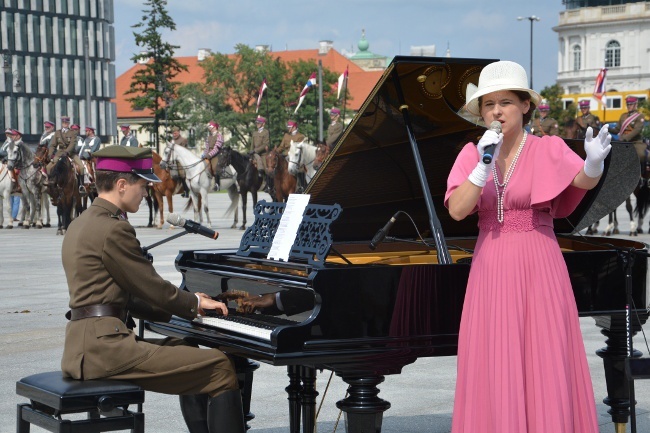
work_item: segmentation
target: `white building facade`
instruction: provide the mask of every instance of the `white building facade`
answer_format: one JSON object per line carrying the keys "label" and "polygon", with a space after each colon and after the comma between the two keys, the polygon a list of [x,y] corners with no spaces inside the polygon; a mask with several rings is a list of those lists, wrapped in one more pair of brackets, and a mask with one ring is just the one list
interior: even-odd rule
{"label": "white building facade", "polygon": [[113,135],[116,128],[116,115],[115,104],[111,101],[115,96],[115,68],[113,63],[115,56],[113,20],[114,0],[0,0],[0,53],[4,72],[0,84],[0,128],[12,127],[22,131],[26,142],[37,140],[43,130],[43,122],[50,119],[60,128],[60,116],[67,115],[84,130],[85,126],[95,126],[97,134],[103,137]]}

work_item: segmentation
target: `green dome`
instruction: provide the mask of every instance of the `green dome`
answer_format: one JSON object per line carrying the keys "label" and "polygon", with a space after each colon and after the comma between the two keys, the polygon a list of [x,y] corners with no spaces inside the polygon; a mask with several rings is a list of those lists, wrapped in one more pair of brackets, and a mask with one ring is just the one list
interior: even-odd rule
{"label": "green dome", "polygon": [[363,52],[363,51],[367,51],[369,47],[369,42],[366,40],[365,35],[365,30],[362,30],[362,36],[358,43],[358,49]]}

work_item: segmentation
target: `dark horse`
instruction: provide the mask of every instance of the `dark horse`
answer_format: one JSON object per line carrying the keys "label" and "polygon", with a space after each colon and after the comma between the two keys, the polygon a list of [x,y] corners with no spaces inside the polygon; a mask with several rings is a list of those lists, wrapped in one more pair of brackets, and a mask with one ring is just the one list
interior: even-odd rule
{"label": "dark horse", "polygon": [[290,194],[294,193],[296,190],[297,179],[288,171],[288,160],[274,149],[266,154],[266,170],[268,175],[274,178],[274,197],[277,202],[286,202]]}
{"label": "dark horse", "polygon": [[[246,230],[247,195],[250,191],[253,200],[253,204],[257,203],[257,194],[261,187],[263,180],[253,162],[249,157],[231,149],[231,147],[225,146],[219,154],[218,161],[218,171],[223,171],[227,166],[232,165],[236,172],[236,181],[239,187],[239,191],[242,201],[242,210],[243,216],[240,230]],[[235,228],[237,223],[235,222],[231,228]]]}
{"label": "dark horse", "polygon": [[64,235],[75,214],[80,214],[82,210],[80,197],[77,182],[77,178],[72,163],[68,157],[62,156],[52,168],[48,178],[48,192],[50,196],[52,204],[57,207],[58,224],[57,235]]}

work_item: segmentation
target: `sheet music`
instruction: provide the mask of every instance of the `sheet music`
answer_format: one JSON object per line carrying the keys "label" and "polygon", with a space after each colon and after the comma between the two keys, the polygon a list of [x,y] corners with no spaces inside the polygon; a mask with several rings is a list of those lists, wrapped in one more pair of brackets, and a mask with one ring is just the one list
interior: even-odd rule
{"label": "sheet music", "polygon": [[267,256],[268,259],[288,261],[290,252],[295,240],[298,230],[300,226],[305,209],[309,203],[310,198],[310,194],[290,194],[272,243],[271,247]]}

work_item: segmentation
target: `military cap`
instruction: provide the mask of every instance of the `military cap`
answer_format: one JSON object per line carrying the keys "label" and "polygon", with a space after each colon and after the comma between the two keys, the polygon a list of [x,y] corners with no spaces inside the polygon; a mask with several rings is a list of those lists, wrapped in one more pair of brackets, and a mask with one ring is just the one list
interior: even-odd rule
{"label": "military cap", "polygon": [[177,126],[175,126],[171,128],[172,132],[180,132],[180,128]]}
{"label": "military cap", "polygon": [[340,115],[340,109],[339,109],[335,107],[334,107],[330,110],[330,114],[333,115]]}
{"label": "military cap", "polygon": [[582,108],[586,108],[590,107],[590,103],[589,100],[581,100],[579,103],[579,107]]}
{"label": "military cap", "polygon": [[133,173],[151,182],[162,182],[155,174],[153,170],[152,149],[145,147],[142,148],[136,147],[113,145],[104,148],[93,154],[97,159],[96,164],[96,170],[104,170],[116,172]]}
{"label": "military cap", "polygon": [[70,129],[75,130],[80,130],[80,125],[76,124],[72,124],[74,125],[71,125]]}
{"label": "military cap", "polygon": [[12,129],[10,128],[6,128],[5,133],[5,134],[9,134],[8,135],[12,134]]}
{"label": "military cap", "polygon": [[298,125],[296,121],[291,121],[291,120],[287,122],[287,128],[295,127],[299,126]]}
{"label": "military cap", "polygon": [[22,133],[19,130],[15,129],[11,129],[10,132],[11,130],[10,134],[13,135],[18,135],[22,137]]}
{"label": "military cap", "polygon": [[70,117],[66,115],[61,116],[61,122],[64,122],[69,123],[70,121]]}
{"label": "military cap", "polygon": [[547,104],[540,104],[538,108],[541,111],[550,111],[550,106]]}
{"label": "military cap", "polygon": [[44,125],[47,126],[51,127],[55,127],[55,124],[53,122],[49,121],[44,121]]}
{"label": "military cap", "polygon": [[217,129],[219,128],[219,124],[215,121],[210,121],[207,125],[208,127],[212,127]]}
{"label": "military cap", "polygon": [[255,123],[265,123],[266,121],[266,119],[264,117],[260,116],[258,116],[255,121],[257,122]]}
{"label": "military cap", "polygon": [[86,128],[84,129],[89,130],[93,130],[91,131],[95,132],[95,128],[92,126],[86,126]]}
{"label": "military cap", "polygon": [[122,125],[121,125],[120,129],[123,130],[130,130],[130,125],[126,124]]}
{"label": "military cap", "polygon": [[637,103],[638,102],[638,98],[634,96],[631,95],[626,97],[626,103],[629,104]]}

